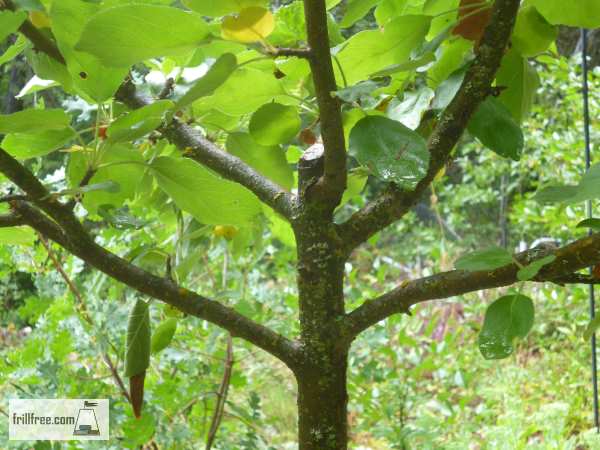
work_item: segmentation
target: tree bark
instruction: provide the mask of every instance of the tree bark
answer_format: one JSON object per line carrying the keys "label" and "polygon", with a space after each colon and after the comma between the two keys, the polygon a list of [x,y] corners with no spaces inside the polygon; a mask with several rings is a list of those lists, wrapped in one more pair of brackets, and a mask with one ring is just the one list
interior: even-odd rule
{"label": "tree bark", "polygon": [[348,402],[346,373],[347,365],[347,352],[334,355],[324,363],[324,367],[304,372],[298,378],[299,450],[347,450],[348,442],[347,407]]}
{"label": "tree bark", "polygon": [[[348,441],[346,376],[349,341],[342,338],[343,322],[345,317],[343,289],[344,266],[345,260],[335,226],[325,217],[319,218],[320,208],[302,213],[301,218],[294,226],[298,251],[298,277],[301,335],[305,362],[295,372],[298,383],[299,450],[347,450]],[[305,207],[310,210],[311,206],[308,202]]]}

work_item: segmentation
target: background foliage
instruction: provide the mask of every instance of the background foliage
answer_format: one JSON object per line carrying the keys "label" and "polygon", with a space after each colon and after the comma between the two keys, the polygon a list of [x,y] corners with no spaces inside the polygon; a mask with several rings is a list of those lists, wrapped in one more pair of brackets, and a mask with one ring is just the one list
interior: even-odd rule
{"label": "background foliage", "polygon": [[[587,323],[587,288],[544,285],[522,287],[537,303],[534,329],[508,360],[484,361],[476,345],[486,305],[507,290],[492,291],[417,307],[412,317],[396,316],[364,333],[353,345],[350,363],[350,416],[353,448],[389,449],[563,449],[600,448],[600,441],[591,428],[591,395],[588,345],[582,336]],[[108,353],[122,371],[128,312],[138,296],[55,247],[53,251],[85,302],[85,314],[37,236],[24,233],[21,246],[0,233],[0,256],[0,341],[0,391],[4,397],[111,397],[111,443],[86,444],[85,448],[135,448],[153,441],[161,448],[197,448],[204,442],[226,358],[226,333],[194,317],[184,317],[155,302],[149,306],[153,327],[175,315],[178,326],[171,344],[152,358],[146,379],[146,404],[142,419],[136,420],[114,382],[100,352]],[[452,268],[457,257],[474,249],[497,244],[512,249],[529,248],[545,236],[563,243],[585,234],[574,225],[586,216],[582,205],[544,206],[532,199],[537,189],[552,182],[577,183],[584,168],[579,60],[559,58],[553,46],[530,62],[541,78],[531,90],[537,100],[532,107],[500,97],[514,114],[523,114],[524,147],[519,161],[502,158],[468,135],[457,150],[455,161],[435,183],[430,194],[402,222],[377,236],[355,254],[346,268],[349,308],[405,279]],[[173,277],[290,336],[297,332],[290,317],[296,317],[293,236],[274,214],[239,216],[234,207],[228,220],[210,218],[211,205],[191,214],[176,182],[153,181],[136,165],[116,165],[94,181],[119,180],[120,191],[113,195],[103,190],[86,194],[83,203],[104,244],[155,272],[164,272],[167,257],[174,259]],[[236,339],[234,369],[224,418],[215,447],[226,449],[294,449],[296,421],[294,381],[283,365]],[[289,165],[295,162],[304,143],[264,131],[259,118],[248,116],[274,95],[264,74],[274,69],[272,61],[250,64],[230,85],[239,89],[194,102],[186,114],[202,119],[211,138],[225,143],[230,153],[251,143],[258,153],[285,142],[285,159],[274,158],[262,169],[284,186],[294,183]],[[73,126],[84,140],[92,139],[96,120],[119,115],[120,104],[96,107],[91,100],[33,80],[19,101],[14,100],[15,86],[21,87],[34,76],[23,54],[1,66],[0,90],[7,113],[23,106],[63,108],[75,118]],[[384,94],[395,93],[386,112],[391,118],[418,125],[439,83],[459,67],[468,46],[458,38],[443,49],[449,65],[429,68],[427,81],[415,73],[392,77],[391,86],[376,86]],[[190,85],[185,73],[223,52],[216,44],[204,47],[178,70],[181,60],[167,58],[136,66],[134,76],[148,81],[155,96],[175,69],[178,93]],[[82,153],[52,152],[27,164],[57,190],[67,189],[86,171]],[[359,2],[343,2],[331,12],[342,28],[332,25],[332,45],[385,19],[384,10],[357,12]],[[298,1],[281,5],[270,43],[276,45],[303,40]],[[354,193],[337,212],[341,219],[359,208],[381,185],[381,181],[357,169],[350,180]],[[287,106],[301,102],[288,92],[307,74],[301,63],[288,61],[277,68],[287,75],[277,99]],[[124,151],[127,159],[174,155],[174,148],[149,136]],[[347,109],[348,133],[364,108],[377,115],[372,86],[363,99],[359,88],[339,93],[362,107]],[[339,51],[349,85],[364,79],[368,56]],[[289,115],[290,137],[312,124],[311,102],[305,101],[301,124],[296,114]],[[75,442],[62,445],[38,442],[34,448],[79,448]],[[600,92],[591,90],[591,110],[599,111]],[[29,448],[16,442],[6,442],[6,448]],[[233,240],[228,238],[226,226],[234,225]],[[239,59],[248,61],[256,55],[250,51]],[[7,423],[3,415],[0,427],[5,436]]]}

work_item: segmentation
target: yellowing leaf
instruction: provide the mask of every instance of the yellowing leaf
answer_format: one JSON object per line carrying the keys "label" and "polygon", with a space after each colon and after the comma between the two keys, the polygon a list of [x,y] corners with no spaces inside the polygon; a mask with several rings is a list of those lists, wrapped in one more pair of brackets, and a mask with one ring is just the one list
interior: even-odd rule
{"label": "yellowing leaf", "polygon": [[51,23],[50,19],[46,13],[39,11],[31,11],[29,14],[29,19],[33,25],[37,28],[51,28]]}
{"label": "yellowing leaf", "polygon": [[222,36],[227,39],[245,43],[250,43],[260,41],[267,37],[274,29],[275,24],[273,15],[269,10],[259,7],[251,7],[243,9],[238,15],[227,16],[223,21],[222,26]]}

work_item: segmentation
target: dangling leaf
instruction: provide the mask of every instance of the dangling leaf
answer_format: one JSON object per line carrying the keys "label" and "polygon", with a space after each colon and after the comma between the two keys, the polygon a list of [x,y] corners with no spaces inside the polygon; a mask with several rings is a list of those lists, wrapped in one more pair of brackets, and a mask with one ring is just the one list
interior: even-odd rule
{"label": "dangling leaf", "polygon": [[156,328],[152,335],[151,344],[151,353],[154,354],[159,352],[166,348],[171,342],[176,331],[177,325],[177,318],[169,318],[159,324]]}
{"label": "dangling leaf", "polygon": [[459,7],[459,23],[453,28],[453,34],[462,36],[464,38],[473,41],[480,41],[485,29],[491,18],[491,7],[483,5],[482,4],[481,0],[461,0]]}
{"label": "dangling leaf", "polygon": [[485,359],[500,359],[508,357],[514,350],[514,346],[513,342],[515,338],[524,338],[532,328],[534,320],[534,306],[532,300],[525,296],[518,294],[512,294],[500,298],[493,302],[488,308],[486,312],[483,327],[479,335],[478,341],[480,350]]}
{"label": "dangling leaf", "polygon": [[143,373],[149,366],[151,343],[150,318],[149,315],[149,304],[141,300],[137,300],[129,315],[126,344],[125,361],[125,377],[131,377]]}
{"label": "dangling leaf", "polygon": [[144,396],[144,386],[146,371],[138,374],[130,377],[129,380],[130,389],[129,390],[130,399],[134,415],[137,419],[141,419]]}
{"label": "dangling leaf", "polygon": [[125,359],[125,376],[129,378],[130,388],[129,394],[132,407],[136,418],[140,418],[142,408],[144,393],[144,383],[146,371],[149,366],[151,343],[151,336],[149,310],[149,304],[141,300],[137,300],[129,316],[126,344]]}
{"label": "dangling leaf", "polygon": [[487,98],[479,107],[469,122],[468,127],[469,132],[488,148],[501,156],[510,158],[519,161],[524,144],[524,137],[521,129],[512,116],[509,110],[496,98]]}

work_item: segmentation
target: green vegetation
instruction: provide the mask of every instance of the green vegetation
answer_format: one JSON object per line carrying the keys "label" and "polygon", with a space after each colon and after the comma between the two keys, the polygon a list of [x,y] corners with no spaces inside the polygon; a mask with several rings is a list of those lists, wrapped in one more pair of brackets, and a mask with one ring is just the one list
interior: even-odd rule
{"label": "green vegetation", "polygon": [[[580,55],[560,56],[555,43],[560,25],[600,27],[600,3],[587,0],[584,7],[567,8],[562,0],[473,2],[455,0],[229,1],[0,0],[0,120],[0,447],[45,449],[120,448],[285,450],[394,449],[600,449],[600,437],[593,428],[589,337],[595,330],[588,317],[587,267],[599,263],[600,238],[595,221],[586,222],[585,200],[595,206],[600,195],[596,165],[585,177]],[[8,442],[9,398],[110,398],[111,439],[107,442]],[[591,72],[592,143],[600,139],[598,71]]]}

